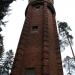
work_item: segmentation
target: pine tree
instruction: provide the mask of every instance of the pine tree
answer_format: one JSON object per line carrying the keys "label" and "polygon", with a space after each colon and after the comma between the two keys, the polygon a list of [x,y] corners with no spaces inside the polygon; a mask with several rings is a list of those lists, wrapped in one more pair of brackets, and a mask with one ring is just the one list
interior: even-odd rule
{"label": "pine tree", "polygon": [[12,66],[14,58],[14,54],[12,50],[8,50],[10,51],[6,52],[6,57],[2,66],[2,75],[9,75],[11,71]]}
{"label": "pine tree", "polygon": [[68,56],[66,56],[66,59],[65,57],[63,61],[64,65],[63,66],[66,70],[68,75],[73,75],[74,72],[75,74],[75,63],[74,58],[72,58]]}
{"label": "pine tree", "polygon": [[3,43],[3,37],[1,33],[2,29],[2,25],[4,25],[5,26],[7,22],[6,20],[4,23],[3,19],[7,14],[10,3],[11,3],[15,0],[0,0],[0,60],[1,60],[3,52],[4,52]]}
{"label": "pine tree", "polygon": [[10,4],[11,3],[15,0],[1,0],[0,3],[0,22],[2,20],[7,13],[8,12],[8,8]]}
{"label": "pine tree", "polygon": [[11,3],[15,0],[1,0],[0,3],[0,31],[2,31],[1,25],[6,25],[4,24],[8,21],[4,22],[3,23],[3,19],[7,14],[10,3]]}
{"label": "pine tree", "polygon": [[73,37],[70,33],[70,31],[72,31],[70,27],[68,26],[67,22],[59,22],[58,24],[59,36],[61,39],[59,41],[60,47],[65,49],[66,46],[70,46],[70,48],[72,52],[72,53],[74,59],[74,54],[72,46],[73,42],[72,43]]}
{"label": "pine tree", "polygon": [[3,41],[3,37],[0,33],[0,60],[1,60],[4,50]]}

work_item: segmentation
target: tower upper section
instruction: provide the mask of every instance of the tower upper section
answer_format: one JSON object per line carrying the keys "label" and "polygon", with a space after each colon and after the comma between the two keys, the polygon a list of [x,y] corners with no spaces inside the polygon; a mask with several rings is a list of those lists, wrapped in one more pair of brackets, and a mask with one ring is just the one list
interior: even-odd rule
{"label": "tower upper section", "polygon": [[55,10],[53,4],[54,4],[54,0],[28,0],[29,2],[28,6],[27,7],[25,12],[25,16],[26,16],[28,9],[29,6],[33,7],[31,6],[36,7],[38,8],[40,5],[43,6],[45,2],[47,7],[51,12],[53,14],[55,14]]}
{"label": "tower upper section", "polygon": [[47,1],[53,4],[54,2],[54,0],[29,0],[29,2],[32,1]]}

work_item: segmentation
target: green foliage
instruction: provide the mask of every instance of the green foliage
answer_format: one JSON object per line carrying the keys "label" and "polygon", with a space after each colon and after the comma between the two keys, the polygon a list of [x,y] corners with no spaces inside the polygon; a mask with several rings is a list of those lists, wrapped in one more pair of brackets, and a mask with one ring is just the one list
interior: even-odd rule
{"label": "green foliage", "polygon": [[12,50],[8,50],[10,51],[6,52],[6,57],[3,62],[1,70],[1,74],[0,75],[2,74],[3,75],[9,75],[11,71],[12,66],[14,58],[14,54]]}
{"label": "green foliage", "polygon": [[63,66],[66,70],[68,75],[73,75],[71,74],[75,73],[75,63],[74,58],[72,58],[68,56],[66,56],[66,59],[65,57],[63,63],[65,64]]}
{"label": "green foliage", "polygon": [[0,33],[0,57],[1,59],[4,51],[3,41],[3,37]]}
{"label": "green foliage", "polygon": [[72,43],[73,37],[70,33],[70,31],[72,31],[70,27],[71,26],[68,26],[67,22],[58,22],[58,27],[59,35],[60,39],[59,37],[60,41],[59,39],[60,48],[64,50],[65,48],[66,47],[70,45],[72,48],[73,41]]}
{"label": "green foliage", "polygon": [[[6,13],[10,10],[8,10],[10,3],[11,3],[15,0],[0,0],[0,33],[2,30],[2,25],[5,26],[8,21],[3,21],[3,18],[8,14]],[[4,50],[3,45],[3,37],[1,33],[0,34],[0,58],[1,58]]]}
{"label": "green foliage", "polygon": [[0,3],[0,20],[2,20],[4,16],[5,16],[8,11],[9,4],[13,2],[13,0],[1,0]]}
{"label": "green foliage", "polygon": [[7,12],[10,10],[8,10],[10,3],[11,3],[15,0],[0,0],[0,33],[2,30],[1,25],[4,25],[5,26],[7,22],[8,21],[4,22],[3,19],[7,14]]}

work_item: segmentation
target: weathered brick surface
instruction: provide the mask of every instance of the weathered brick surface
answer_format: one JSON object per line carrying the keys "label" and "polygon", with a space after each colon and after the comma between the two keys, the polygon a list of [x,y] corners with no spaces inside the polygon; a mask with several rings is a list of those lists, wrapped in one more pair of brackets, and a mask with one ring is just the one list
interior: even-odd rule
{"label": "weathered brick surface", "polygon": [[[50,11],[52,10],[48,9],[47,5],[47,1],[46,3],[45,1],[43,5],[40,5],[40,8],[33,7],[31,4],[28,6],[27,15],[26,13],[26,18],[23,28],[20,39],[17,50],[13,66],[11,75],[26,75],[24,74],[26,69],[27,68],[34,68],[36,72],[36,75],[63,75],[62,70],[61,57],[60,53],[59,44],[57,32],[55,18],[55,14]],[[32,26],[38,26],[38,30],[35,32],[36,31],[32,31]]]}

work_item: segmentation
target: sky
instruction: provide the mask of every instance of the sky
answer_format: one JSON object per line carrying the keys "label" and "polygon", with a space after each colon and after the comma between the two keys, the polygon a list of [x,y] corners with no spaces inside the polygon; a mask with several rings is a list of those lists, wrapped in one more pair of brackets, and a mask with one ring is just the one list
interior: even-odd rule
{"label": "sky", "polygon": [[[14,1],[11,5],[10,3],[10,8],[8,9],[12,9],[4,19],[5,22],[7,19],[8,23],[7,22],[6,27],[3,27],[3,32],[2,33],[4,37],[4,45],[5,51],[7,51],[11,49],[15,52],[16,52],[17,47],[19,40],[23,25],[25,18],[25,10],[27,6],[28,2],[28,0],[16,0],[18,1]],[[75,0],[54,0],[54,5],[56,12],[56,20],[59,21],[64,21],[68,23],[68,24],[71,28],[72,29],[71,33],[73,36],[74,37],[73,41],[74,45],[73,43],[73,49],[75,49],[75,34],[74,36],[75,32]],[[61,53],[62,57],[63,55],[62,59],[67,56],[67,55],[72,57],[72,54],[69,46],[68,48],[67,46],[66,50]],[[75,51],[74,52],[75,54]]]}
{"label": "sky", "polygon": [[[71,34],[72,34],[74,38],[73,39],[73,49],[75,49],[75,34],[74,36],[75,32],[75,19],[74,21],[75,17],[75,8],[74,10],[75,4],[75,0],[58,0],[54,2],[54,4],[56,12],[56,20],[59,21],[64,21],[68,23],[68,24],[71,28],[72,29]],[[61,55],[64,55],[63,58],[67,55],[72,56],[72,54],[70,48],[71,47],[67,47],[65,51],[61,53],[63,54]],[[75,51],[74,50],[74,52],[75,52]]]}
{"label": "sky", "polygon": [[4,38],[4,46],[6,51],[11,49],[15,51],[13,52],[15,52],[18,44],[21,32],[22,28],[25,18],[25,10],[28,2],[27,1],[19,0],[15,2],[15,0],[11,5],[10,3],[10,8],[8,9],[12,9],[9,13],[8,11],[9,16],[8,14],[4,19],[5,22],[7,19],[8,23],[7,22],[6,27],[3,27],[3,33],[2,31]]}

